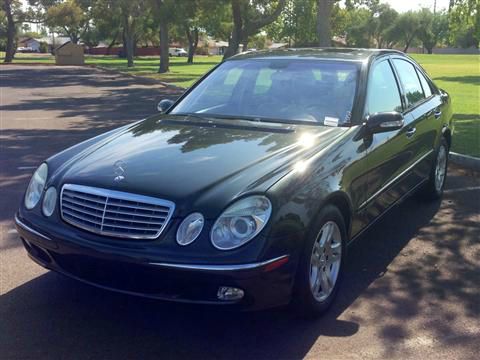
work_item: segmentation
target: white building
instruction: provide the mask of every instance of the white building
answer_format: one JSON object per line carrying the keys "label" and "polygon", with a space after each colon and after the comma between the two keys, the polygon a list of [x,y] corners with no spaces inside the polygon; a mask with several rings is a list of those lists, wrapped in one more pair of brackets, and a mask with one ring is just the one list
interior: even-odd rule
{"label": "white building", "polygon": [[40,41],[36,39],[32,38],[25,38],[18,41],[18,51],[20,51],[28,49],[29,52],[40,52]]}

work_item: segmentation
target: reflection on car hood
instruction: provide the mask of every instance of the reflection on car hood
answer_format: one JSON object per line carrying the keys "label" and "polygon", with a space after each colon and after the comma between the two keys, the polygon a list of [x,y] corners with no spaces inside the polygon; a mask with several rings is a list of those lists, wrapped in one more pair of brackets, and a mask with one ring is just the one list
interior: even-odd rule
{"label": "reflection on car hood", "polygon": [[[306,157],[329,144],[346,129],[318,126],[301,126],[272,123],[257,123],[240,120],[201,120],[164,115],[150,118],[109,137],[100,145],[96,144],[76,156],[63,174],[62,183],[71,183],[87,185],[155,196],[176,202],[179,209],[183,206],[186,211],[201,205],[202,201],[217,202],[222,207],[233,198],[246,191],[264,191],[287,172],[291,171],[297,161]],[[123,179],[116,179],[120,170]]]}

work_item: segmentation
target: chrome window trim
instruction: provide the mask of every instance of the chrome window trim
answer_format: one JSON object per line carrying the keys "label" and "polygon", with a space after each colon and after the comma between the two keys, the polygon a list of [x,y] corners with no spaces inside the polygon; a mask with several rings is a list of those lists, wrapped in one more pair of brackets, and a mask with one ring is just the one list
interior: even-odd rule
{"label": "chrome window trim", "polygon": [[18,218],[17,214],[15,214],[14,221],[15,219],[15,224],[26,231],[43,239],[49,241],[53,241],[52,239],[45,235],[35,230],[29,226],[27,225]]}
{"label": "chrome window trim", "polygon": [[211,265],[189,264],[166,263],[160,262],[152,262],[148,265],[157,266],[178,269],[188,270],[211,271],[229,271],[250,270],[259,268],[275,262],[285,258],[289,258],[289,255],[284,255],[278,257],[261,262],[245,264],[227,265]]}
{"label": "chrome window trim", "polygon": [[363,209],[364,207],[382,193],[388,188],[401,178],[403,176],[410,171],[422,161],[426,158],[431,154],[433,153],[433,148],[423,155],[411,165],[394,178],[392,179],[385,185],[377,191],[359,206],[359,210]]}
{"label": "chrome window trim", "polygon": [[[175,203],[170,201],[153,197],[136,194],[101,188],[72,184],[63,184],[60,196],[60,212],[62,220],[71,225],[89,232],[105,236],[128,239],[151,240],[158,238],[162,233],[171,219],[175,210]],[[93,228],[69,221],[63,214],[63,196],[64,190],[69,190],[81,192],[107,198],[102,215],[102,224],[105,217],[105,210],[107,206],[109,198],[120,200],[141,202],[166,207],[169,209],[168,213],[163,224],[157,233],[153,235],[132,235],[120,234],[113,232]]]}

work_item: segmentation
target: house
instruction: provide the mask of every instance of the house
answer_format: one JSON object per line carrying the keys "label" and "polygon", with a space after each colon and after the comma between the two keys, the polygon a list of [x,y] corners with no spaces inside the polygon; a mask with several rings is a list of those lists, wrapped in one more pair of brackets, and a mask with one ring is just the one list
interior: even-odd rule
{"label": "house", "polygon": [[288,47],[288,43],[273,43],[269,45],[268,48],[269,49],[271,50],[284,49]]}
{"label": "house", "polygon": [[55,55],[56,65],[84,65],[84,50],[82,45],[75,44],[70,41],[58,47],[54,51]]}
{"label": "house", "polygon": [[21,51],[36,52],[40,52],[40,41],[36,39],[30,37],[28,38],[24,38],[19,40],[18,43],[18,50],[16,51],[23,52]]}
{"label": "house", "polygon": [[51,35],[52,36],[45,37],[38,39],[40,42],[44,42],[47,43],[48,47],[48,52],[53,53],[56,48],[72,40],[68,37],[55,36]]}
{"label": "house", "polygon": [[225,52],[228,47],[228,42],[223,41],[219,41],[212,40],[208,41],[208,51],[209,55],[224,55]]}

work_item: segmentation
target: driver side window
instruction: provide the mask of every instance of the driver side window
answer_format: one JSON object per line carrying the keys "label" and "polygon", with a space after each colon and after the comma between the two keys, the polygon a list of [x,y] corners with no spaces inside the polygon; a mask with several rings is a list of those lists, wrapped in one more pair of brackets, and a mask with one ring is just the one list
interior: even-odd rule
{"label": "driver side window", "polygon": [[403,112],[402,104],[400,95],[396,80],[389,62],[386,60],[375,65],[370,76],[367,91],[367,100],[366,104],[367,114],[373,114],[379,112],[393,112],[391,111]]}

